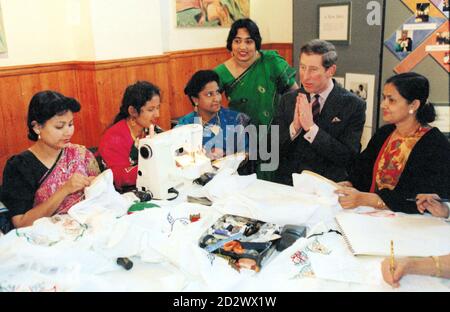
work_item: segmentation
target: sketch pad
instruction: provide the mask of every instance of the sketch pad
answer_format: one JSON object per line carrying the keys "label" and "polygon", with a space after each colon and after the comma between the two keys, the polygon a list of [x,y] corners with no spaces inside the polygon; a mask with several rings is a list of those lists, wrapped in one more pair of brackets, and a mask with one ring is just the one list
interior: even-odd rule
{"label": "sketch pad", "polygon": [[394,240],[394,253],[396,257],[417,256],[417,257],[438,256],[450,254],[450,225],[443,220],[438,218],[422,216],[406,216],[398,215],[394,217],[378,217],[347,212],[342,212],[336,215],[336,220],[347,244],[353,254],[358,255],[390,256],[390,241]]}

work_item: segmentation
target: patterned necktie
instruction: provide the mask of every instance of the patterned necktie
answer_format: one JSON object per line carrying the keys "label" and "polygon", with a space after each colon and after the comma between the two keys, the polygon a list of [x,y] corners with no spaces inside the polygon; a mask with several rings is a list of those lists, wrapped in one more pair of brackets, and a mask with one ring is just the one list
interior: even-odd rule
{"label": "patterned necktie", "polygon": [[319,99],[320,95],[317,94],[313,97],[315,98],[313,104],[312,102],[312,107],[313,121],[316,123],[318,119],[320,112],[320,106]]}

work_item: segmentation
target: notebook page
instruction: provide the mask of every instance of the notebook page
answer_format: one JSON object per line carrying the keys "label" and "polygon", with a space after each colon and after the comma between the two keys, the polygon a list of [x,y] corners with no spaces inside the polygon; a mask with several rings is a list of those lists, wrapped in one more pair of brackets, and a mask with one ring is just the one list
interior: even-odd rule
{"label": "notebook page", "polygon": [[413,256],[424,257],[434,255],[443,255],[450,254],[450,225],[441,219],[423,216],[407,216],[397,215],[393,217],[377,217],[347,212],[342,212],[336,215],[336,219],[350,248],[355,255],[367,255],[390,256],[390,241],[394,240],[394,257]]}

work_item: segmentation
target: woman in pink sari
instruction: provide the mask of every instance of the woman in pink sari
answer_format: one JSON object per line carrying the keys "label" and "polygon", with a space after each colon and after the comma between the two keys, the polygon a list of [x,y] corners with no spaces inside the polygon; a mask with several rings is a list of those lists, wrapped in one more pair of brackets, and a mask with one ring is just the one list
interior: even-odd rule
{"label": "woman in pink sari", "polygon": [[9,216],[16,228],[32,225],[34,221],[42,217],[49,217],[55,214],[66,213],[75,204],[83,199],[84,195],[83,191],[99,172],[98,165],[92,153],[83,146],[69,143],[74,131],[73,114],[80,110],[80,104],[74,99],[53,91],[42,91],[34,95],[29,106],[27,123],[29,130],[28,138],[35,142],[29,149],[10,158],[6,164],[3,176],[2,201],[8,209]]}

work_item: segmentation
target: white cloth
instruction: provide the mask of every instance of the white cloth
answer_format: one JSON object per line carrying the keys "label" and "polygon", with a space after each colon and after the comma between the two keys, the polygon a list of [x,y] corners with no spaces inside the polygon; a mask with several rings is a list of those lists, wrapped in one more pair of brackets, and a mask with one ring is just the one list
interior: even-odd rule
{"label": "white cloth", "polygon": [[[211,255],[199,246],[199,240],[203,233],[225,213],[231,213],[279,224],[305,224],[310,227],[324,219],[332,219],[334,213],[340,208],[325,196],[301,193],[291,187],[259,180],[254,177],[241,177],[224,172],[224,179],[210,189],[216,202],[210,207],[178,201],[157,201],[161,208],[152,208],[126,215],[123,200],[112,201],[109,195],[115,196],[111,189],[112,182],[106,173],[106,187],[97,189],[100,194],[110,194],[100,196],[95,192],[71,212],[79,221],[69,216],[39,219],[33,226],[8,233],[0,238],[0,289],[14,291],[138,291],[318,291],[392,290],[391,288],[373,283],[374,279],[363,280],[379,273],[379,267],[359,261],[349,261],[336,234],[331,233],[318,239],[320,243],[337,254],[310,253],[307,249],[314,242],[314,238],[299,240],[281,253],[275,252],[266,262],[259,273],[249,270],[236,271],[228,265],[227,261],[215,255]],[[425,279],[421,277],[406,277],[404,289],[416,289],[410,282],[426,284],[433,290],[449,290],[448,285],[438,279]],[[130,257],[135,264],[129,272],[116,264],[116,257]],[[331,221],[326,224],[319,223],[308,234],[325,231],[330,228]],[[302,265],[297,262],[300,252],[305,250],[308,257]],[[191,223],[190,215],[200,215],[200,220]],[[333,272],[334,263],[339,263],[339,272]],[[235,191],[222,190],[224,186]],[[316,274],[315,278],[311,276],[311,272]]]}
{"label": "white cloth", "polygon": [[119,217],[125,215],[128,209],[133,203],[122,196],[115,190],[113,183],[113,175],[112,170],[108,169],[95,178],[91,185],[85,189],[85,200],[82,201],[76,204],[69,209],[68,214],[80,223],[87,223],[89,218],[101,213],[106,210],[114,217]]}
{"label": "white cloth", "polygon": [[237,175],[233,169],[229,168],[225,168],[216,174],[213,179],[203,187],[203,195],[212,201],[225,198],[232,195],[245,188],[256,181],[256,174],[245,176],[241,176]]}
{"label": "white cloth", "polygon": [[315,195],[328,202],[333,205],[339,205],[338,196],[335,192],[338,188],[337,184],[332,181],[325,178],[317,174],[305,170],[300,174],[294,173],[292,174],[293,182],[294,189],[298,191],[298,192]]}

